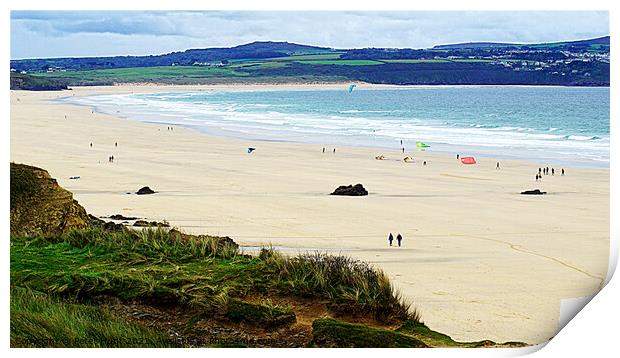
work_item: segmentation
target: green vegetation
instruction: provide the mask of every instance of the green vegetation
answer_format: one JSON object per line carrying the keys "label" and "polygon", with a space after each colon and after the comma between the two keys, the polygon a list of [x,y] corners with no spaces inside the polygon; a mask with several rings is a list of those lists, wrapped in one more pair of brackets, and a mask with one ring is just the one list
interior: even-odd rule
{"label": "green vegetation", "polygon": [[386,60],[381,60],[381,61],[389,63],[446,63],[451,62],[450,60],[446,59],[384,59]]}
{"label": "green vegetation", "polygon": [[229,68],[221,67],[195,66],[161,66],[159,67],[119,68],[115,69],[93,70],[57,72],[36,74],[35,77],[46,77],[64,80],[70,80],[72,84],[105,84],[129,82],[160,82],[186,80],[190,82],[195,79],[231,77],[240,77],[247,76],[247,73],[239,72]]}
{"label": "green vegetation", "polygon": [[296,318],[295,315],[290,307],[281,307],[274,305],[269,301],[267,301],[261,304],[254,304],[237,300],[231,300],[228,305],[228,310],[225,316],[234,322],[245,322],[253,325],[270,328],[289,324],[295,322]]}
{"label": "green vegetation", "polygon": [[290,259],[273,253],[256,258],[239,255],[235,244],[221,238],[204,236],[196,237],[182,234],[174,231],[156,230],[109,232],[98,229],[72,231],[57,237],[13,238],[11,244],[11,280],[14,285],[22,285],[43,292],[87,299],[103,294],[116,296],[124,300],[136,299],[195,307],[212,312],[227,312],[231,297],[243,297],[252,293],[275,293],[328,299],[337,307],[341,305],[351,312],[369,312],[384,320],[416,318],[415,312],[410,313],[383,273],[371,269],[368,265],[347,258],[324,255],[302,256]]}
{"label": "green vegetation", "polygon": [[39,76],[34,76],[26,74],[11,72],[10,77],[10,90],[43,90],[47,91],[50,90],[62,90],[67,89],[67,84],[63,81],[57,79],[43,78]]}
{"label": "green vegetation", "polygon": [[296,61],[303,64],[314,65],[341,65],[354,66],[375,65],[380,65],[384,63],[380,61],[370,60],[304,60],[302,61]]}
{"label": "green vegetation", "polygon": [[334,347],[379,348],[421,348],[428,347],[425,343],[418,339],[401,333],[385,329],[374,328],[358,324],[345,323],[331,318],[315,320],[312,325],[314,338],[313,343],[321,346]]}
{"label": "green vegetation", "polygon": [[330,60],[337,59],[342,55],[339,53],[328,53],[326,54],[312,54],[294,55],[283,57],[279,57],[268,59],[272,61],[288,61],[311,60]]}
{"label": "green vegetation", "polygon": [[116,318],[108,311],[100,307],[64,301],[30,289],[21,287],[11,287],[10,311],[11,309],[10,339],[11,347],[160,347],[171,347],[171,340],[165,335]]}

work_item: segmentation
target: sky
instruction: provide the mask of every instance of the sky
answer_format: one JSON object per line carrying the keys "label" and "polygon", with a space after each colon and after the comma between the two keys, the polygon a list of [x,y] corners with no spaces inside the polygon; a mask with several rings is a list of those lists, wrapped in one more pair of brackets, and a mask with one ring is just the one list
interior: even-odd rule
{"label": "sky", "polygon": [[523,11],[505,12],[334,12],[302,12],[178,11],[11,11],[11,59],[30,58],[134,55],[162,54],[192,48],[227,47],[257,41],[283,41],[336,48],[387,47],[410,48],[427,48],[441,44],[478,41],[527,43],[550,42],[591,38],[609,35],[609,13],[592,11],[554,12],[529,12]]}

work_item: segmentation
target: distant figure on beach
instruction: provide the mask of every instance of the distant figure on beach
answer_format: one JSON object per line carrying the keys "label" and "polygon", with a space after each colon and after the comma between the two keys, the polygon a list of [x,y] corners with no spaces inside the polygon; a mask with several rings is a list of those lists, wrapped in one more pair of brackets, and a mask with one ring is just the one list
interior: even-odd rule
{"label": "distant figure on beach", "polygon": [[565,174],[564,168],[562,168],[561,171],[561,176],[564,176]]}
{"label": "distant figure on beach", "polygon": [[554,176],[555,171],[553,167],[551,170],[552,176]]}
{"label": "distant figure on beach", "polygon": [[401,242],[403,238],[402,237],[400,233],[398,234],[396,239],[399,247],[401,246]]}
{"label": "distant figure on beach", "polygon": [[423,161],[423,166],[426,166],[427,162],[425,161]]}
{"label": "distant figure on beach", "polygon": [[394,238],[392,234],[393,233],[390,233],[388,238],[389,244],[389,246],[393,246],[393,242]]}
{"label": "distant figure on beach", "polygon": [[64,115],[64,118],[67,119],[67,115]]}
{"label": "distant figure on beach", "polygon": [[546,173],[544,174],[548,175],[549,173],[549,167],[546,167]]}
{"label": "distant figure on beach", "polygon": [[405,148],[403,146],[402,151],[403,154],[405,152]]}
{"label": "distant figure on beach", "polygon": [[497,162],[496,167],[496,169],[500,169],[500,164],[501,163]]}
{"label": "distant figure on beach", "polygon": [[402,146],[403,142],[402,143],[402,138],[400,141],[400,145]]}
{"label": "distant figure on beach", "polygon": [[91,141],[90,146],[92,149],[92,143]]}
{"label": "distant figure on beach", "polygon": [[541,169],[539,166],[538,175],[541,175],[542,171],[542,167]]}
{"label": "distant figure on beach", "polygon": [[119,146],[118,145],[117,141],[116,143],[115,141],[115,147]]}
{"label": "distant figure on beach", "polygon": [[540,176],[540,174],[536,174],[536,180],[538,183]]}
{"label": "distant figure on beach", "polygon": [[325,153],[325,147],[323,147],[322,150],[323,153]]}
{"label": "distant figure on beach", "polygon": [[456,159],[458,160],[460,156],[458,155],[460,154],[456,154]]}
{"label": "distant figure on beach", "polygon": [[336,148],[333,148],[333,154],[337,153],[336,152]]}

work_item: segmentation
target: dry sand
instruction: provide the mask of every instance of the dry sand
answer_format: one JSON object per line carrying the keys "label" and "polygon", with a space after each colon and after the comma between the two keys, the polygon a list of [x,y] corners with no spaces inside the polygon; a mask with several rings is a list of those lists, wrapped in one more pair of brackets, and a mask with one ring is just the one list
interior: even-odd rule
{"label": "dry sand", "polygon": [[[164,219],[189,232],[230,236],[241,245],[272,245],[290,247],[343,249],[342,253],[365,260],[385,270],[405,297],[415,304],[427,326],[461,340],[522,341],[533,344],[545,341],[556,333],[560,299],[596,293],[607,271],[609,246],[609,170],[566,168],[567,176],[546,176],[540,185],[533,180],[540,163],[502,160],[502,170],[495,170],[495,159],[480,158],[476,166],[461,165],[454,157],[430,152],[414,153],[417,164],[403,163],[400,151],[339,147],[336,154],[321,152],[322,145],[262,142],[215,137],[178,127],[169,132],[164,125],[147,124],[94,113],[89,108],[47,101],[62,96],[147,91],[218,90],[232,86],[178,87],[146,86],[85,87],[63,92],[11,92],[11,160],[46,168],[91,213],[100,217],[118,213],[158,220]],[[327,195],[338,185],[362,183],[371,194],[365,197],[336,197]],[[389,232],[405,236],[402,248],[386,246]],[[149,196],[126,195],[147,184],[159,192]],[[550,192],[545,196],[521,196],[520,191],[537,187]],[[258,148],[252,155],[245,153],[249,145]],[[380,162],[373,158],[383,153],[388,159]],[[236,89],[251,89],[257,86],[240,86]],[[110,155],[115,157],[114,163],[107,163]],[[80,180],[70,180],[69,176],[80,176]]]}

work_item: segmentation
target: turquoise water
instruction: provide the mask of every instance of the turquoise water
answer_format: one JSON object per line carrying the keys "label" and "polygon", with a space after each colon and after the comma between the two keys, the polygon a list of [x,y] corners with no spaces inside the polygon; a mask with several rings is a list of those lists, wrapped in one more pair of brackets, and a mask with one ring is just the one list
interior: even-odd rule
{"label": "turquoise water", "polygon": [[73,102],[94,107],[98,111],[143,121],[187,126],[212,134],[255,140],[295,141],[313,143],[319,146],[350,145],[399,149],[401,139],[406,150],[414,151],[416,141],[422,141],[432,146],[427,150],[434,151],[531,160],[553,163],[597,167],[609,167],[610,101],[609,88],[539,87],[437,87],[385,89],[364,89],[362,84],[350,94],[345,86],[340,90],[232,91],[211,91],[179,93],[104,95],[66,99]]}

